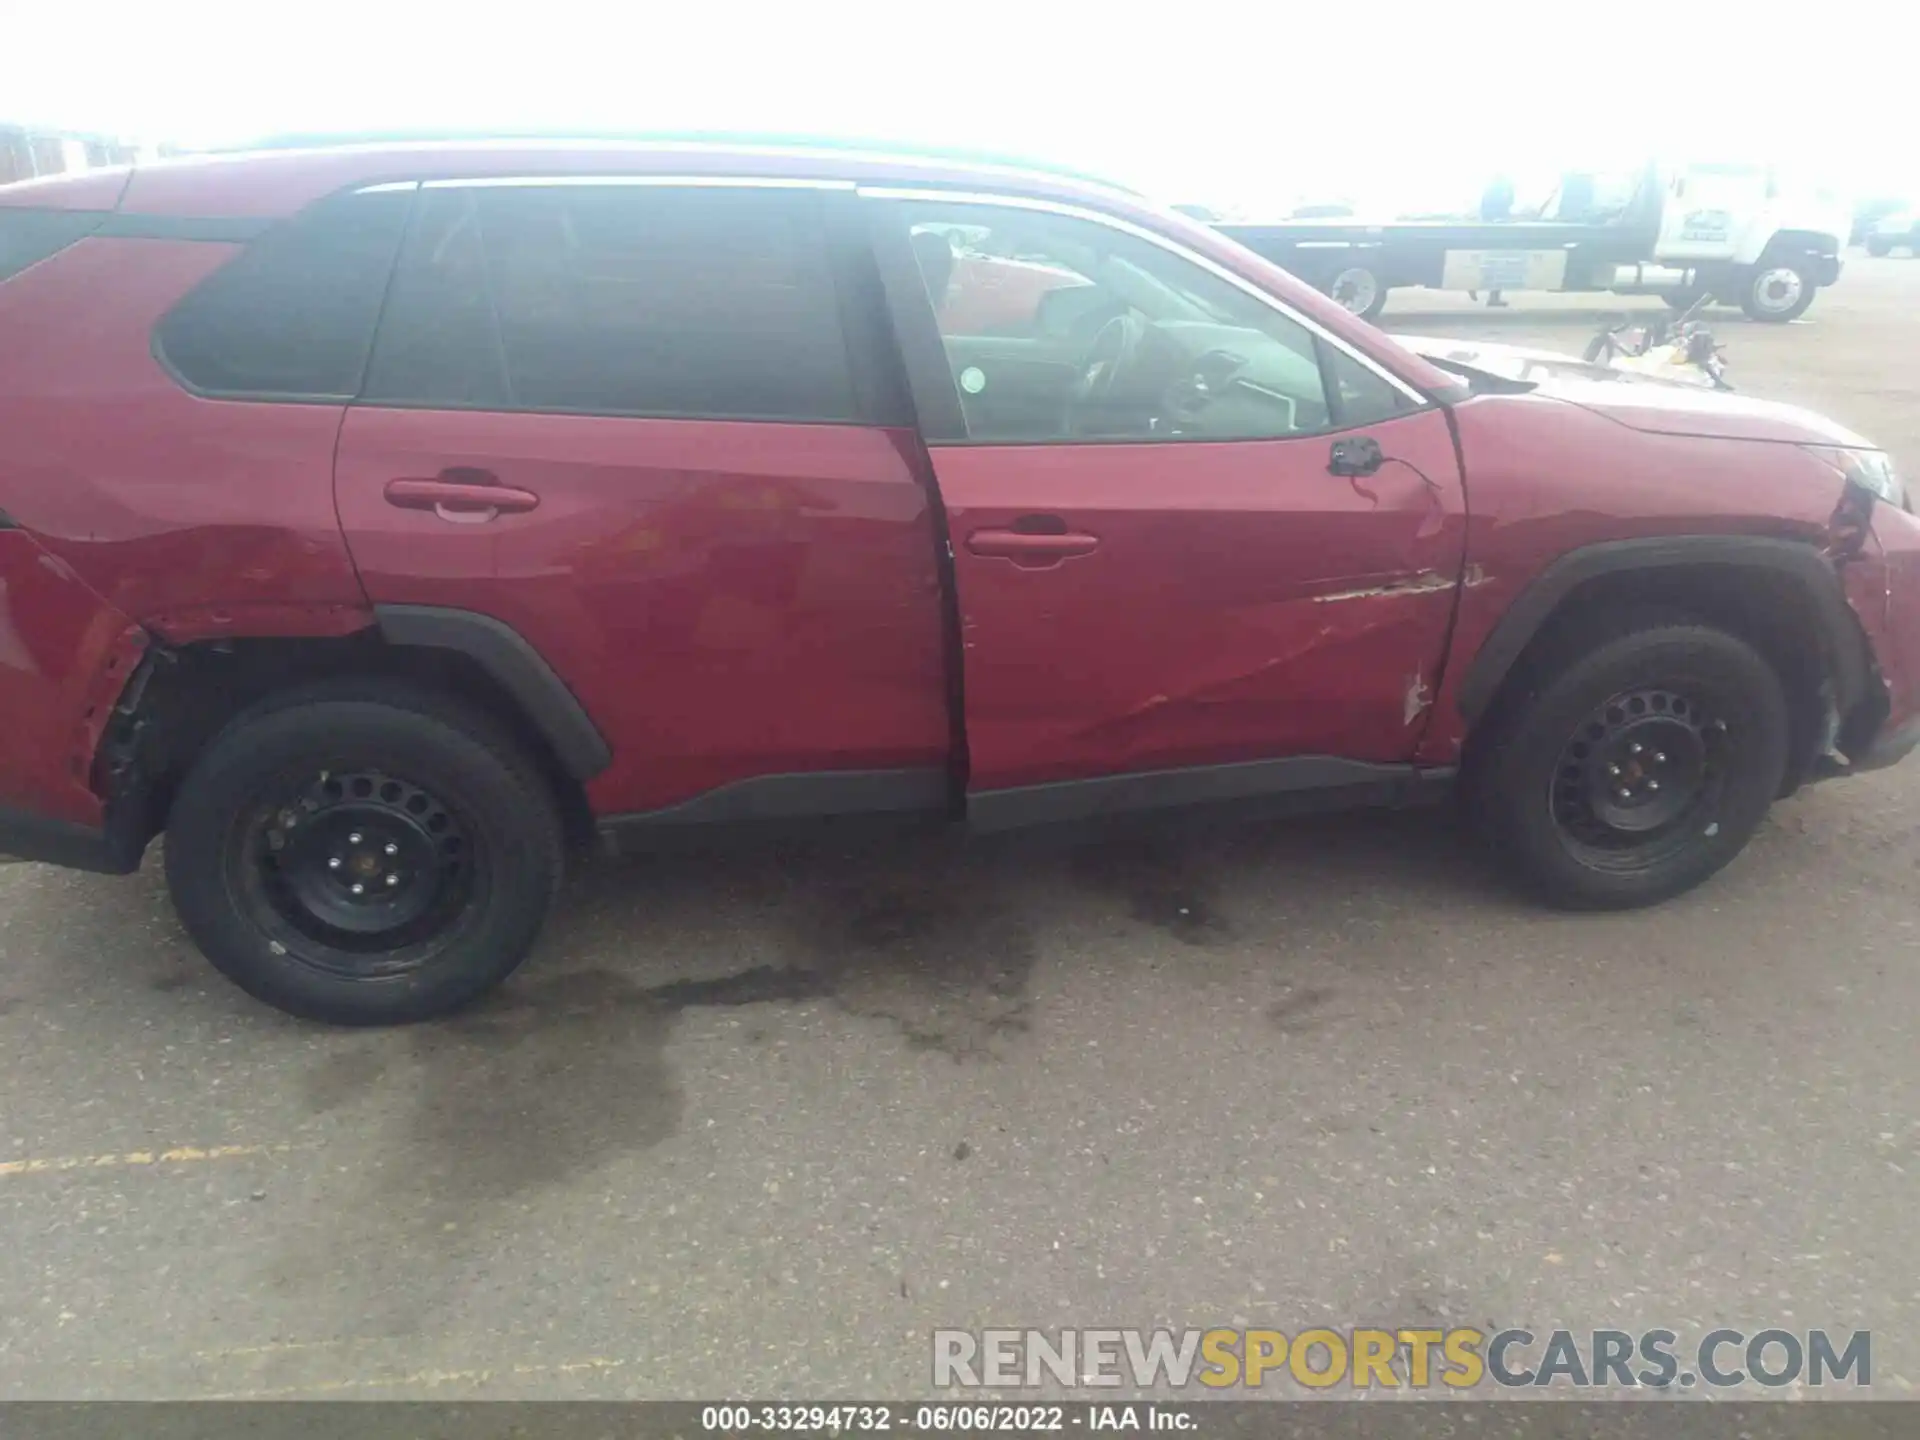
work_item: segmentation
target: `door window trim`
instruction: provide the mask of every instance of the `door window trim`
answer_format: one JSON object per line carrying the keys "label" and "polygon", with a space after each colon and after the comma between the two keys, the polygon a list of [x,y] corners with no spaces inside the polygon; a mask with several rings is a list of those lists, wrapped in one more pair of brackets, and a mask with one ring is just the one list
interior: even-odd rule
{"label": "door window trim", "polygon": [[[920,187],[857,185],[854,193],[884,217],[889,205],[902,202],[971,205],[1053,214],[1098,225],[1150,244],[1229,283],[1313,336],[1319,344],[1338,350],[1386,382],[1419,409],[1432,409],[1436,401],[1324,326],[1218,262],[1163,235],[1097,209],[1034,197]],[[924,438],[931,444],[1134,444],[1126,439],[1065,439],[1014,441],[973,440],[967,435],[956,389],[941,344],[936,381],[926,337],[940,343],[934,314],[914,271],[911,287],[896,260],[890,264],[891,236],[878,223],[870,228],[894,312],[904,359],[922,417]]]}

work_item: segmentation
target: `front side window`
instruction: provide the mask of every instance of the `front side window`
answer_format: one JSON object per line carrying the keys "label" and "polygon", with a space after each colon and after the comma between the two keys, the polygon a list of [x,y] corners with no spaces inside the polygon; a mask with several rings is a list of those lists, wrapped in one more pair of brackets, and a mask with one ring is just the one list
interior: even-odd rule
{"label": "front side window", "polygon": [[395,274],[363,397],[372,402],[623,415],[849,422],[859,416],[819,196],[809,191],[654,186],[532,185],[427,188]]}
{"label": "front side window", "polygon": [[957,388],[968,439],[981,442],[1235,440],[1293,437],[1367,423],[1414,407],[1399,389],[1254,295],[1173,250],[1090,219],[1046,211],[939,201],[911,201],[898,207]]}

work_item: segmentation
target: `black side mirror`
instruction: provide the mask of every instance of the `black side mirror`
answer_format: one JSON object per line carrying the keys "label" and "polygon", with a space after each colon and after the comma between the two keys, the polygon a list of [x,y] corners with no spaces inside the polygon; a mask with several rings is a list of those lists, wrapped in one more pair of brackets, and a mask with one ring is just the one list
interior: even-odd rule
{"label": "black side mirror", "polygon": [[1384,463],[1384,457],[1379,443],[1371,437],[1360,436],[1335,441],[1331,448],[1328,469],[1332,475],[1347,477],[1369,476],[1378,471]]}

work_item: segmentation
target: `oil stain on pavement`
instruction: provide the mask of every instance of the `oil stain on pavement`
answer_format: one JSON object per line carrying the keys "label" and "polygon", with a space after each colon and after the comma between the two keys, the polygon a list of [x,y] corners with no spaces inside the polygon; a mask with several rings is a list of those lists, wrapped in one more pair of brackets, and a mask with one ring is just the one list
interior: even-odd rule
{"label": "oil stain on pavement", "polygon": [[[397,1112],[398,1140],[369,1171],[336,1177],[310,1199],[313,1223],[286,1233],[267,1286],[291,1293],[355,1273],[361,1304],[397,1333],[409,1332],[452,1301],[453,1278],[484,1269],[491,1236],[532,1196],[661,1144],[681,1126],[685,1096],[666,1052],[678,1014],[693,1008],[818,1003],[895,1028],[914,1048],[956,1063],[993,1062],[1026,1031],[1036,942],[994,860],[961,855],[929,865],[923,854],[909,864],[852,867],[816,858],[782,862],[782,874],[749,876],[782,896],[772,910],[772,958],[725,976],[664,978],[601,966],[542,974],[537,966],[460,1016],[404,1031],[342,1036],[304,1080],[306,1107],[314,1114]],[[584,907],[622,878],[617,872],[587,882]]]}

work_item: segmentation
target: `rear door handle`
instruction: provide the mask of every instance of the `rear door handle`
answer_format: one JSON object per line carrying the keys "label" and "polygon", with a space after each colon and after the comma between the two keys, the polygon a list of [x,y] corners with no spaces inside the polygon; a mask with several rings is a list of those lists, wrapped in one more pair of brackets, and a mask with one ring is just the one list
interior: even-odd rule
{"label": "rear door handle", "polygon": [[1055,565],[1066,559],[1086,555],[1096,549],[1100,543],[1098,537],[1082,532],[1040,533],[1011,529],[984,529],[971,532],[967,539],[967,548],[975,555],[1010,559],[1018,564],[1037,566]]}
{"label": "rear door handle", "polygon": [[534,492],[477,479],[455,480],[440,478],[396,478],[387,483],[384,493],[388,503],[403,509],[430,510],[440,519],[454,523],[484,523],[503,513],[524,513],[537,507],[540,498]]}

